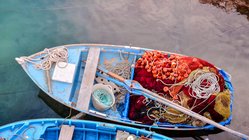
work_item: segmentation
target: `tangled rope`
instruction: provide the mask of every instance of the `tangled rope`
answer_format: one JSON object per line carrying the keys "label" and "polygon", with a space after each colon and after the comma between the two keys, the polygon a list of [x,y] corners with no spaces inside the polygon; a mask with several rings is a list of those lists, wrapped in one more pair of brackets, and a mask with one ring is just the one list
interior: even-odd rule
{"label": "tangled rope", "polygon": [[113,72],[118,74],[125,78],[126,79],[130,79],[130,70],[131,66],[129,62],[128,61],[124,61],[122,62],[117,64],[115,68],[114,67]]}
{"label": "tangled rope", "polygon": [[126,79],[129,79],[130,77],[130,70],[131,66],[129,62],[125,60],[126,61],[124,61],[118,63],[114,66],[111,64],[105,64],[105,68],[110,71],[114,73],[119,75],[120,76],[121,76]]}
{"label": "tangled rope", "polygon": [[[164,118],[163,114],[166,112],[166,106],[156,101],[152,101],[151,99],[147,98],[146,98],[141,102],[147,107],[150,105],[148,104],[152,105],[153,103],[153,106],[151,106],[147,109],[146,114],[146,115],[150,120],[154,121],[154,122],[156,125],[159,120]],[[155,113],[156,112],[158,113]]]}
{"label": "tangled rope", "polygon": [[131,71],[131,65],[129,61],[128,60],[130,56],[129,52],[128,55],[126,57],[122,54],[121,50],[119,53],[120,57],[120,59],[123,61],[116,63],[116,65],[111,64],[113,63],[108,63],[104,64],[105,69],[107,69],[107,70],[112,72],[126,79],[130,79]]}
{"label": "tangled rope", "polygon": [[[150,107],[147,111],[146,114],[149,119],[155,121],[153,122],[157,124],[160,119],[164,119],[164,116],[163,115],[166,111],[166,107],[160,103],[156,102],[155,101],[155,105],[154,107]],[[158,110],[156,111],[154,110]],[[155,111],[154,113],[153,111],[154,111]],[[156,112],[158,112],[156,113],[155,112]]]}
{"label": "tangled rope", "polygon": [[[189,86],[190,87],[189,90],[189,95],[197,99],[206,99],[210,97],[213,93],[219,93],[220,91],[220,87],[218,81],[219,81],[219,77],[214,73],[210,72],[198,71],[192,78],[188,78],[186,84],[185,82],[185,86]],[[190,90],[191,88],[192,90],[191,92]],[[204,83],[206,84],[203,84]]]}
{"label": "tangled rope", "polygon": [[[21,57],[22,60],[29,62],[33,64],[34,64],[35,68],[45,70],[50,70],[52,66],[53,63],[59,64],[57,63],[62,62],[68,62],[68,52],[67,48],[63,47],[59,47],[61,48],[53,48],[49,49],[45,48],[44,51],[41,52],[42,56],[38,58],[25,57]],[[66,65],[64,66],[59,66],[61,67],[65,67]],[[37,62],[40,61],[42,62]]]}

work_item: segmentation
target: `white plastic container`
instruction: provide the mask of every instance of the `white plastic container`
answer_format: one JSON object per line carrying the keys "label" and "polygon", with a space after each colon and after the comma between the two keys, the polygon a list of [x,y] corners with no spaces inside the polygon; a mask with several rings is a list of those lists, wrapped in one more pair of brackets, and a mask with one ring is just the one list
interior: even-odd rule
{"label": "white plastic container", "polygon": [[[114,105],[115,101],[115,97],[111,86],[107,85],[99,84],[95,84],[93,87],[92,95],[92,99],[93,105],[96,109],[100,111],[104,111],[109,109]],[[98,90],[96,89],[101,89],[106,90],[109,95],[110,95],[112,100],[112,104],[109,106],[108,106],[105,104],[104,104],[101,102],[96,98],[94,97],[96,96],[93,96],[95,90]]]}

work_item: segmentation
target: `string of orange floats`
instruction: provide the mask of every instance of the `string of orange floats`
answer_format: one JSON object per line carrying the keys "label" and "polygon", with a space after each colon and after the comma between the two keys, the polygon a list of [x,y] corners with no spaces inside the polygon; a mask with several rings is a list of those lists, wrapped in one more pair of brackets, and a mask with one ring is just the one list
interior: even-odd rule
{"label": "string of orange floats", "polygon": [[180,56],[174,55],[172,54],[168,57],[164,54],[160,52],[156,51],[153,51],[149,52],[145,52],[145,54],[140,58],[138,60],[136,64],[136,68],[144,68],[148,71],[146,72],[152,72],[154,78],[165,80],[165,79],[169,79],[173,81],[178,80],[176,81],[180,81],[188,77],[188,76],[191,72],[191,71],[187,65],[181,65],[177,64],[179,63]]}

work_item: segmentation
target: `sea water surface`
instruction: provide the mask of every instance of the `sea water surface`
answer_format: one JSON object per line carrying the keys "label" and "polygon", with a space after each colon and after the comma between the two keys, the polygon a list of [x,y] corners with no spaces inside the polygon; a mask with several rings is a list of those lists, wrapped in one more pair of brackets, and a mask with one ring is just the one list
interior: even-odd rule
{"label": "sea water surface", "polygon": [[[214,64],[224,69],[232,75],[235,92],[235,96],[233,112],[233,120],[230,127],[245,133],[249,135],[249,114],[248,116],[249,96],[248,88],[249,82],[248,78],[249,64],[249,23],[245,17],[236,13],[228,13],[211,5],[204,5],[195,0],[111,0],[109,1],[97,0],[8,0],[0,0],[0,125],[20,120],[49,117],[60,117],[38,97],[39,89],[24,72],[21,67],[15,61],[15,57],[30,55],[41,50],[59,45],[77,43],[101,43],[123,45],[130,45],[163,50],[195,56],[205,59]],[[224,137],[235,138],[227,133],[221,134],[213,136],[215,139]]]}

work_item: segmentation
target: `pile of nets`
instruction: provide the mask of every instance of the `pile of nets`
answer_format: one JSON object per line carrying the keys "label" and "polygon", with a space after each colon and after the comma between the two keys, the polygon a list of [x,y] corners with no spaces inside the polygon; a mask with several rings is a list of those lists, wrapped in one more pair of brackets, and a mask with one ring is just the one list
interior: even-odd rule
{"label": "pile of nets", "polygon": [[[167,54],[157,51],[148,51],[150,52],[145,52],[143,56],[137,60],[135,70],[134,80],[138,81],[143,87],[152,91],[170,100],[191,110],[217,122],[227,119],[230,115],[230,93],[225,84],[224,79],[215,66],[203,60],[193,57],[183,56],[175,54]],[[174,109],[151,100],[146,98],[143,96],[137,96],[133,95],[130,99],[130,103],[129,118],[146,124],[151,124],[157,122],[163,122],[187,124],[201,126],[206,124],[199,122],[193,118]]]}

